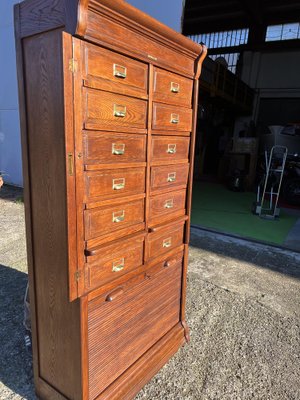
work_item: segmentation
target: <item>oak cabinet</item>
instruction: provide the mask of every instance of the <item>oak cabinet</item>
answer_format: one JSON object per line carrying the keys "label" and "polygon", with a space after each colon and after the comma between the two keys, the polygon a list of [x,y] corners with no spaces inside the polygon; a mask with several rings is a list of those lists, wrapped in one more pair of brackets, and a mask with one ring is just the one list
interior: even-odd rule
{"label": "oak cabinet", "polygon": [[42,399],[96,400],[131,399],[167,361],[189,337],[185,316],[185,299],[191,203],[192,177],[199,76],[206,49],[175,32],[120,0],[26,0],[15,6],[15,17],[24,177],[26,223],[33,343],[34,376],[37,395]]}

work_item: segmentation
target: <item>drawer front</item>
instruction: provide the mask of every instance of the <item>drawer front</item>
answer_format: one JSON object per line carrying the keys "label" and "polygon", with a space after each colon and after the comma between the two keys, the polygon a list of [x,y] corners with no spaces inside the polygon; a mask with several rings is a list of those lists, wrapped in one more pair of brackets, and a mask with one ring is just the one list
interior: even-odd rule
{"label": "drawer front", "polygon": [[167,267],[156,266],[131,281],[125,286],[118,287],[113,293],[108,295],[106,299],[112,299],[112,301],[104,301],[105,297],[91,301],[88,306],[89,386],[90,399],[94,399],[109,385],[161,338],[179,322],[180,311],[181,293],[182,258],[175,258]]}
{"label": "drawer front", "polygon": [[166,188],[175,188],[179,186],[186,186],[187,184],[189,168],[189,164],[180,164],[178,165],[172,165],[152,167],[151,170],[151,190],[161,189]]}
{"label": "drawer front", "polygon": [[[106,16],[99,13],[89,11],[87,16],[88,20],[87,26],[88,28],[86,35],[90,40],[94,38],[99,42],[104,42],[110,46],[116,46],[125,52],[129,52],[133,54],[138,58],[141,56],[152,61],[156,61],[173,70],[176,69],[193,77],[195,72],[195,60],[194,56],[190,57],[183,53],[180,49],[177,51],[171,49],[167,46],[141,34],[135,30],[130,28],[124,24],[112,19],[110,13]],[[195,51],[200,54],[201,49]]]}
{"label": "drawer front", "polygon": [[151,154],[153,162],[160,161],[185,160],[188,161],[189,154],[189,150],[190,138],[184,138],[173,136],[158,136],[152,138],[152,144],[151,148],[152,148]]}
{"label": "drawer front", "polygon": [[86,210],[84,214],[85,236],[85,240],[89,240],[115,231],[124,228],[140,223],[144,221],[144,199],[136,201],[107,207],[98,208],[90,210]]}
{"label": "drawer front", "polygon": [[185,106],[190,108],[191,106],[192,97],[193,81],[190,79],[185,78],[158,68],[154,68],[154,80],[153,97],[154,101],[163,102],[170,104],[175,104]]}
{"label": "drawer front", "polygon": [[140,238],[138,239],[123,240],[104,246],[100,247],[94,250],[94,255],[87,257],[86,267],[88,272],[86,279],[86,286],[88,290],[100,286],[121,276],[136,268],[140,267],[143,263],[144,247],[144,238]]}
{"label": "drawer front", "polygon": [[85,192],[86,190],[85,202],[89,202],[103,199],[121,197],[125,195],[137,194],[141,194],[145,192],[145,168],[132,168],[130,169],[124,169],[106,170],[94,172],[87,172],[85,176]]}
{"label": "drawer front", "polygon": [[146,126],[147,108],[147,103],[146,101],[106,92],[100,90],[88,89],[84,89],[85,109],[85,121],[84,125],[86,129],[107,130],[121,130],[126,128],[131,131],[138,130],[145,131]]}
{"label": "drawer front", "polygon": [[115,163],[142,162],[146,162],[146,136],[125,134],[117,134],[93,132],[85,131],[83,135],[84,161],[86,165],[94,165]]}
{"label": "drawer front", "polygon": [[174,106],[170,106],[162,104],[157,103],[153,103],[153,109],[152,128],[155,130],[160,130],[181,131],[190,132],[192,128],[192,109],[181,108]]}
{"label": "drawer front", "polygon": [[142,97],[147,97],[148,73],[148,65],[129,58],[122,55],[88,43],[83,42],[85,58],[84,59],[85,64],[83,70],[86,74],[85,79],[85,85],[88,86],[130,95],[136,95]]}
{"label": "drawer front", "polygon": [[176,248],[177,247],[183,244],[184,228],[184,224],[179,224],[175,226],[174,225],[170,228],[149,234],[147,238],[146,251],[146,259],[150,259],[158,256]]}
{"label": "drawer front", "polygon": [[150,198],[149,213],[149,221],[150,225],[155,220],[159,221],[159,219],[168,216],[172,217],[175,215],[177,216],[185,214],[186,194],[186,189],[178,192],[171,192],[160,195],[157,195]]}

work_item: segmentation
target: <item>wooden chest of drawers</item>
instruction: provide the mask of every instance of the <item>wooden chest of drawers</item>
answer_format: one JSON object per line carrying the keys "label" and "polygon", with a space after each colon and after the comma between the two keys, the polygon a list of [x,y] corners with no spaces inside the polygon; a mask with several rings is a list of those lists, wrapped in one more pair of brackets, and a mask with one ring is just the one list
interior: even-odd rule
{"label": "wooden chest of drawers", "polygon": [[191,202],[191,190],[199,75],[206,50],[120,0],[27,0],[15,6],[15,17],[24,174],[26,220],[33,344],[34,374],[37,395],[42,399],[97,400],[131,399],[189,337],[185,316],[185,299]]}

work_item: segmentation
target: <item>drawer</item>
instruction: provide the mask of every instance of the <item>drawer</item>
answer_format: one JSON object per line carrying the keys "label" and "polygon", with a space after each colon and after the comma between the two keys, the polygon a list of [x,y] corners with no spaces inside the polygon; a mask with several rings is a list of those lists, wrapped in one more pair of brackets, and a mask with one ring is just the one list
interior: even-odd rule
{"label": "drawer", "polygon": [[[86,40],[101,42],[109,46],[117,46],[120,50],[120,52],[132,54],[136,58],[144,57],[143,58],[155,63],[166,66],[165,68],[180,71],[193,77],[195,73],[195,57],[201,53],[202,49],[197,43],[192,44],[194,55],[187,55],[184,49],[186,47],[191,48],[190,44],[184,44],[183,47],[176,45],[171,49],[167,42],[163,43],[161,35],[155,34],[156,39],[153,41],[153,36],[146,28],[146,35],[142,34],[136,30],[133,26],[129,27],[125,17],[122,23],[117,19],[113,19],[119,12],[114,15],[110,12],[106,11],[106,15],[89,10],[87,14],[87,22],[88,30]],[[113,5],[118,8],[118,3],[110,2]],[[178,33],[177,36],[176,41],[179,37]]]}
{"label": "drawer", "polygon": [[145,192],[145,168],[126,168],[120,169],[85,172],[85,202],[90,202],[110,198],[114,198],[126,196],[134,194],[141,194]]}
{"label": "drawer", "polygon": [[154,78],[153,97],[154,101],[163,102],[170,104],[175,104],[180,105],[191,108],[193,84],[193,80],[186,78],[181,76],[158,68],[154,68]]}
{"label": "drawer", "polygon": [[87,256],[87,260],[86,267],[87,271],[86,276],[86,289],[89,290],[98,287],[115,279],[143,265],[144,245],[144,237],[139,237],[134,239],[120,240],[114,242],[108,245],[99,247],[88,252],[92,255]]}
{"label": "drawer", "polygon": [[157,265],[147,271],[147,274],[142,274],[102,296],[93,300],[88,303],[88,333],[89,385],[90,399],[94,399],[119,376],[179,322],[180,318],[182,265],[182,255],[175,257],[163,266]]}
{"label": "drawer", "polygon": [[99,208],[84,211],[85,240],[88,240],[108,234],[117,230],[130,227],[130,226],[144,222],[144,199],[112,206]]}
{"label": "drawer", "polygon": [[104,133],[84,131],[83,136],[84,162],[85,165],[95,165],[119,163],[146,162],[146,136],[142,135],[118,134]]}
{"label": "drawer", "polygon": [[170,192],[160,195],[156,195],[150,198],[149,209],[149,224],[160,223],[162,219],[164,220],[169,217],[170,218],[175,218],[178,216],[185,215],[186,199],[186,190],[182,190],[175,192]]}
{"label": "drawer", "polygon": [[86,129],[127,131],[132,132],[139,132],[146,133],[147,107],[147,101],[107,92],[99,90],[84,88],[84,94],[85,106],[84,113],[85,117],[84,126]]}
{"label": "drawer", "polygon": [[179,164],[177,165],[171,165],[163,166],[151,167],[151,190],[161,189],[166,188],[175,188],[179,186],[186,186],[187,184],[189,169],[189,164]]}
{"label": "drawer", "polygon": [[82,70],[85,71],[85,85],[87,86],[115,92],[123,94],[147,98],[148,76],[148,65],[129,58],[122,55],[91,44],[90,43],[82,42],[84,47],[84,66]]}
{"label": "drawer", "polygon": [[150,233],[147,238],[146,249],[146,255],[145,253],[146,260],[156,257],[160,255],[168,252],[183,244],[184,230],[184,222],[180,221],[177,225],[170,225],[160,229],[156,232]]}
{"label": "drawer", "polygon": [[190,109],[183,108],[156,103],[153,104],[152,130],[163,130],[191,132],[192,128],[192,110]]}
{"label": "drawer", "polygon": [[185,138],[173,136],[152,136],[151,155],[151,161],[155,162],[159,161],[163,161],[184,160],[188,162],[189,153],[190,139],[189,138]]}

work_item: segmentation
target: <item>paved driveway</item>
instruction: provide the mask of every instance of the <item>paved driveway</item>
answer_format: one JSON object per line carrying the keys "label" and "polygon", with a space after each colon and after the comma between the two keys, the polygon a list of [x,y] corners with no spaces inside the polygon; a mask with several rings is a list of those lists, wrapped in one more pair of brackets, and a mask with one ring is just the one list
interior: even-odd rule
{"label": "paved driveway", "polygon": [[[191,343],[183,347],[147,386],[138,394],[137,399],[158,400],[235,400],[242,399],[296,400],[300,400],[300,258],[298,254],[205,232],[193,230],[190,258],[187,311],[191,334]],[[34,399],[31,366],[31,356],[24,346],[23,313],[23,297],[26,284],[26,259],[23,206],[19,200],[21,192],[4,189],[0,193],[0,301],[0,340],[1,346],[0,369],[0,400]]]}

